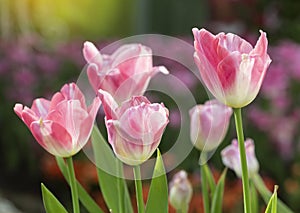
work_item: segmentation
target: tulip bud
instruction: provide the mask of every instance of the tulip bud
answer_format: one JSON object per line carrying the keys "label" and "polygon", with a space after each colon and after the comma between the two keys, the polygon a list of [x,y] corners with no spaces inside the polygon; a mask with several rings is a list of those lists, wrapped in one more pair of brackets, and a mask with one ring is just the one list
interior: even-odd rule
{"label": "tulip bud", "polygon": [[193,191],[191,183],[189,182],[187,173],[185,171],[181,170],[181,171],[175,174],[172,180],[169,185],[169,201],[173,208],[177,210],[181,210],[183,209],[188,210],[188,206],[191,200]]}
{"label": "tulip bud", "polygon": [[195,147],[200,150],[210,151],[218,147],[218,146],[223,140],[227,132],[230,120],[232,113],[232,109],[224,105],[216,100],[206,101],[204,105],[197,105],[190,110],[190,116],[191,120],[190,129],[190,134],[191,140]]}
{"label": "tulip bud", "polygon": [[[238,147],[238,142],[235,138],[232,142],[232,144],[224,148],[221,153],[223,164],[227,167],[235,171],[236,175],[241,178],[242,176],[241,164],[239,148]],[[250,178],[254,175],[258,173],[259,168],[259,164],[256,158],[255,153],[255,149],[254,142],[253,140],[248,138],[245,142],[245,147],[247,164],[249,176]]]}
{"label": "tulip bud", "polygon": [[138,165],[149,159],[158,146],[165,128],[169,121],[168,119],[169,113],[167,108],[165,108],[163,104],[151,103],[145,96],[135,96],[120,105],[117,104],[113,98],[108,92],[99,89],[99,96],[102,101],[104,110],[106,115],[105,119],[108,135],[108,140],[112,147],[116,155],[120,160],[129,165]]}
{"label": "tulip bud", "polygon": [[268,43],[265,32],[260,31],[261,35],[253,49],[251,44],[238,36],[231,33],[221,33],[214,35],[204,29],[198,30],[197,28],[193,28],[195,53],[194,54],[194,59],[204,83],[211,93],[221,102],[233,108],[240,108],[245,106],[252,102],[258,94],[266,72],[271,60],[267,52]]}
{"label": "tulip bud", "polygon": [[97,112],[101,104],[100,99],[96,97],[88,108],[86,105],[84,96],[75,83],[71,83],[63,87],[60,92],[56,93],[52,98],[51,101],[41,98],[34,100],[31,108],[25,107],[21,104],[16,104],[14,108],[15,113],[20,117],[30,130],[37,141],[43,148],[53,155],[63,157],[69,157],[79,152],[89,139]]}

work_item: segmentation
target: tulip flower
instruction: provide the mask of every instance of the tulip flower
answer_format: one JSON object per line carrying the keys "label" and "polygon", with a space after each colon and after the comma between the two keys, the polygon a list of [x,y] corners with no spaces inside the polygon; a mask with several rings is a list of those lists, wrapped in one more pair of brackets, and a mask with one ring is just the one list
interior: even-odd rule
{"label": "tulip flower", "polygon": [[228,107],[216,100],[210,100],[212,101],[207,101],[202,105],[197,105],[192,108],[189,112],[191,121],[190,126],[190,134],[191,140],[195,147],[200,150],[211,151],[216,148],[223,140],[227,132],[230,120],[232,113],[232,108]]}
{"label": "tulip flower", "polygon": [[99,89],[99,96],[102,101],[105,114],[106,115],[105,119],[108,135],[108,140],[111,145],[117,157],[126,164],[135,166],[139,165],[151,157],[151,156],[158,146],[165,128],[169,121],[168,118],[169,113],[167,108],[162,104],[155,103],[151,104],[147,98],[143,96],[135,96],[119,105],[108,92]]}
{"label": "tulip flower", "polygon": [[84,42],[83,54],[85,59],[88,63],[87,72],[88,78],[95,92],[96,92],[100,89],[107,91],[113,96],[116,102],[120,104],[133,96],[138,96],[143,95],[148,85],[150,80],[156,73],[161,72],[168,75],[167,69],[163,66],[153,67],[152,58],[152,50],[148,47],[138,44],[129,44],[119,47],[113,54],[109,55],[101,54],[95,46],[90,42]]}
{"label": "tulip flower", "polygon": [[195,62],[199,69],[202,80],[211,93],[221,102],[233,108],[240,108],[245,106],[252,102],[258,94],[266,72],[271,60],[267,52],[268,43],[265,32],[260,31],[261,35],[253,49],[252,45],[238,36],[231,33],[221,33],[214,35],[204,29],[198,30],[197,28],[193,28],[194,40],[195,38],[194,45],[195,50],[194,57]]}
{"label": "tulip flower", "polygon": [[69,157],[80,151],[82,147],[86,144],[90,136],[96,115],[101,103],[100,99],[96,97],[88,108],[86,105],[84,96],[75,83],[71,83],[63,86],[60,92],[57,92],[50,101],[43,98],[39,98],[34,100],[31,108],[25,107],[21,104],[17,103],[14,108],[15,113],[20,117],[30,130],[37,141],[43,148],[53,155],[61,157]]}
{"label": "tulip flower", "polygon": [[[232,140],[232,144],[224,148],[221,152],[222,160],[224,165],[229,168],[235,171],[235,172],[238,177],[242,177],[241,163],[239,150],[238,145],[238,143],[236,139]],[[253,140],[248,138],[245,142],[246,158],[248,169],[249,176],[250,178],[257,174],[259,169],[259,164],[255,155],[255,149],[254,142]]]}
{"label": "tulip flower", "polygon": [[177,210],[183,210],[184,208],[184,212],[188,210],[188,206],[191,200],[193,191],[192,186],[189,180],[188,181],[188,176],[186,172],[183,170],[181,170],[173,176],[173,178],[169,185],[169,201],[173,208]]}

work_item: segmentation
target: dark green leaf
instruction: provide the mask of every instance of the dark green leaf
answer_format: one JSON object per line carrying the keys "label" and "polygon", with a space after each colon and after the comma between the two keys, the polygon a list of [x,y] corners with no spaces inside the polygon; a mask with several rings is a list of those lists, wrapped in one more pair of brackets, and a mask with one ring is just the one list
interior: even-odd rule
{"label": "dark green leaf", "polygon": [[50,191],[45,187],[43,183],[41,185],[43,200],[44,205],[46,212],[47,213],[67,213],[66,209],[64,207]]}

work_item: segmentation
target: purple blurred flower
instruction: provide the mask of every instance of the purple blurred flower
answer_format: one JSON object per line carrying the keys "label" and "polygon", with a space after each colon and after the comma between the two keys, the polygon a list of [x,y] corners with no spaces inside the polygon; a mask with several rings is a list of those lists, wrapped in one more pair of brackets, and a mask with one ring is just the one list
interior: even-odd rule
{"label": "purple blurred flower", "polygon": [[[223,164],[234,171],[238,177],[242,177],[241,164],[240,155],[238,146],[238,142],[235,138],[232,142],[232,144],[224,148],[221,153]],[[246,158],[248,167],[249,176],[250,178],[257,173],[258,173],[259,168],[259,164],[256,158],[255,153],[255,149],[254,142],[253,140],[249,138],[245,140]]]}

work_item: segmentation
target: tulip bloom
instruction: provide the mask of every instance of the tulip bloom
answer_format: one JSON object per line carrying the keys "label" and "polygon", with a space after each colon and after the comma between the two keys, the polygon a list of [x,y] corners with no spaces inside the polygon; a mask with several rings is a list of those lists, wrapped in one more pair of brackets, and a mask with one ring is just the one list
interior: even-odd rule
{"label": "tulip bloom", "polygon": [[104,110],[106,115],[105,119],[108,135],[108,140],[112,147],[116,155],[120,160],[129,165],[139,165],[151,157],[151,156],[158,146],[165,128],[169,121],[168,118],[169,113],[167,108],[165,108],[163,104],[156,104],[158,103],[151,104],[147,98],[143,96],[136,96],[125,102],[124,102],[119,106],[113,98],[108,92],[99,89],[99,96],[102,101]]}
{"label": "tulip bloom", "polygon": [[227,132],[230,120],[232,113],[232,109],[224,105],[216,100],[210,100],[212,101],[207,101],[202,105],[197,105],[192,108],[189,112],[191,121],[190,126],[190,134],[191,140],[195,147],[200,150],[211,151],[216,148],[223,140]]}
{"label": "tulip bloom", "polygon": [[42,98],[35,99],[31,108],[25,107],[21,104],[17,103],[14,108],[15,113],[20,117],[30,130],[37,141],[43,148],[53,155],[61,157],[69,157],[80,151],[82,147],[86,144],[90,136],[96,115],[101,103],[100,99],[97,97],[94,99],[92,104],[88,107],[86,105],[84,96],[75,83],[74,83],[64,85],[60,92],[57,92],[50,101]]}
{"label": "tulip bloom", "polygon": [[189,180],[188,181],[188,176],[186,172],[182,170],[177,173],[174,176],[169,186],[169,201],[172,206],[173,207],[177,210],[181,210],[183,209],[188,210],[188,206],[191,200],[193,191],[192,186]]}
{"label": "tulip bloom", "polygon": [[90,82],[93,88],[96,92],[100,89],[107,91],[112,95],[117,103],[121,103],[127,100],[133,96],[143,95],[148,85],[150,80],[156,73],[160,72],[168,74],[167,70],[164,66],[153,67],[152,58],[152,50],[148,47],[138,44],[130,44],[124,45],[119,48],[111,55],[101,54],[95,46],[90,42],[84,42],[83,54],[85,59],[89,64],[87,70],[87,74]]}
{"label": "tulip bloom", "polygon": [[238,36],[230,33],[227,34],[221,33],[214,35],[204,29],[198,30],[197,28],[193,28],[194,40],[195,38],[194,45],[195,50],[194,57],[195,62],[200,72],[202,80],[211,93],[221,102],[233,108],[240,108],[245,106],[252,102],[258,94],[266,72],[271,60],[267,52],[268,41],[264,32],[260,31],[261,35],[253,49],[252,45]]}
{"label": "tulip bloom", "polygon": [[[241,163],[239,150],[238,146],[238,142],[235,138],[232,142],[232,144],[224,148],[221,153],[223,164],[227,167],[235,171],[236,175],[241,178],[242,176]],[[255,148],[254,143],[252,139],[246,139],[245,144],[246,155],[248,170],[249,175],[250,179],[254,175],[258,173],[259,168],[259,164],[256,158],[255,153]]]}

